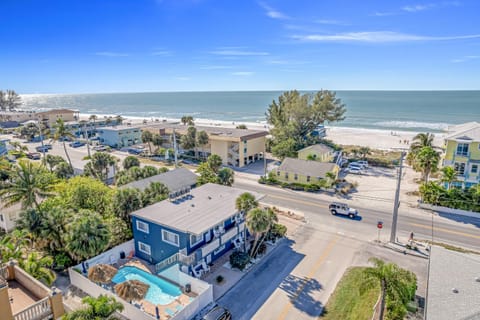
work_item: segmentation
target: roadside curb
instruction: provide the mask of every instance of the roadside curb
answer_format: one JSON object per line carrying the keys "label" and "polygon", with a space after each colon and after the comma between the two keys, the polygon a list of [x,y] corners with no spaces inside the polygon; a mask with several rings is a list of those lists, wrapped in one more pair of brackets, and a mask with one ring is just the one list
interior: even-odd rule
{"label": "roadside curb", "polygon": [[235,288],[240,281],[247,275],[255,269],[262,265],[264,262],[265,264],[266,258],[267,258],[280,247],[284,245],[284,244],[288,238],[284,237],[278,241],[276,246],[262,258],[261,263],[256,263],[245,272],[243,272],[243,274],[239,279],[236,284],[227,290],[215,300],[215,303],[219,300],[234,288]]}
{"label": "roadside curb", "polygon": [[412,250],[405,248],[402,247],[401,244],[393,244],[389,242],[387,243],[383,243],[379,244],[386,248],[400,253],[406,254],[417,257],[425,259],[429,259],[429,255],[419,253],[413,250]]}

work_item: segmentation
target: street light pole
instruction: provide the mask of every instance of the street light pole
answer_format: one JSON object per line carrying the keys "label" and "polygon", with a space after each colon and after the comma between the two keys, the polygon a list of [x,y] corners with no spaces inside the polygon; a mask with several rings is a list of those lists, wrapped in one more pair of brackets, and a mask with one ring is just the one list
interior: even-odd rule
{"label": "street light pole", "polygon": [[391,230],[390,242],[393,243],[397,242],[396,241],[396,234],[398,215],[399,199],[400,193],[400,189],[402,174],[403,160],[405,153],[403,152],[401,153],[399,170],[397,180],[397,186],[395,196],[393,212],[393,216]]}

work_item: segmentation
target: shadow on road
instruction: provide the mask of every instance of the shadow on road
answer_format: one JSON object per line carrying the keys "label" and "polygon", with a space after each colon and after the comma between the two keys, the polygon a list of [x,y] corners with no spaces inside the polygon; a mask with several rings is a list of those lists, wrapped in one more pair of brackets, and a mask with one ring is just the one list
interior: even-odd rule
{"label": "shadow on road", "polygon": [[313,298],[313,293],[322,289],[322,285],[315,279],[302,278],[292,275],[288,275],[280,285],[280,289],[286,292],[290,301],[295,308],[311,316],[317,316],[322,313],[323,307],[322,303],[318,301]]}
{"label": "shadow on road", "polygon": [[438,216],[442,217],[458,222],[466,224],[470,224],[476,226],[474,227],[480,228],[480,218],[477,218],[464,216],[453,214],[438,212]]}
{"label": "shadow on road", "polygon": [[304,255],[293,250],[292,247],[294,242],[287,239],[275,249],[275,250],[256,266],[228,292],[223,297],[218,300],[218,304],[223,306],[230,310],[233,319],[243,320],[252,319],[255,314],[272,294],[285,280],[296,266],[303,260]]}

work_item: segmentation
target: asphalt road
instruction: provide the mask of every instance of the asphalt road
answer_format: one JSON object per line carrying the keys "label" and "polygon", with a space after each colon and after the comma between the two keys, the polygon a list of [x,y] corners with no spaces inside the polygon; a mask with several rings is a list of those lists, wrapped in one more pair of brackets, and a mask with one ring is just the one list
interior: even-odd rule
{"label": "asphalt road", "polygon": [[[392,211],[377,210],[375,201],[371,200],[372,206],[367,208],[355,205],[355,199],[348,202],[358,210],[360,218],[355,221],[339,216],[332,216],[327,208],[331,201],[342,201],[334,197],[330,201],[320,198],[316,195],[293,191],[270,186],[256,184],[246,179],[237,178],[235,183],[236,187],[265,194],[261,202],[304,212],[307,220],[322,220],[324,224],[334,227],[339,231],[348,234],[353,234],[367,240],[378,238],[377,222],[382,220],[384,227],[381,231],[381,239],[387,242],[390,236],[390,228],[392,220]],[[432,216],[433,218],[433,238],[435,242],[443,242],[473,249],[480,250],[480,219],[461,217],[454,215],[443,215],[433,214],[425,210],[399,207],[397,235],[402,242],[413,231],[417,239],[432,240]]]}

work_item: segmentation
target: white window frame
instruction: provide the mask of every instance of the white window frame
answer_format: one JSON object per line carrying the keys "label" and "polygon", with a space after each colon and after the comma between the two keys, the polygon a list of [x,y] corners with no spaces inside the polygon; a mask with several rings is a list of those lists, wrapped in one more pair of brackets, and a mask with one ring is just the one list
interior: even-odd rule
{"label": "white window frame", "polygon": [[[149,224],[145,222],[140,220],[136,220],[136,228],[137,230],[147,234],[149,234]],[[139,228],[140,225],[146,226],[145,230],[144,228],[143,230],[140,226]]]}
{"label": "white window frame", "polygon": [[[191,234],[189,235],[190,241],[190,247],[192,247],[198,244],[203,241],[203,233],[200,235]],[[197,237],[197,241],[196,242],[192,242],[192,236]]]}
{"label": "white window frame", "polygon": [[[147,244],[140,241],[138,241],[138,247],[139,251],[150,256],[151,254],[151,246]],[[143,246],[144,248],[141,247]]]}
{"label": "white window frame", "polygon": [[[178,247],[180,246],[179,241],[179,235],[176,233],[163,229],[162,232],[162,241],[164,242],[175,246]],[[177,242],[177,243],[171,241],[166,239],[166,236],[165,236],[167,233],[174,236],[176,238]]]}

